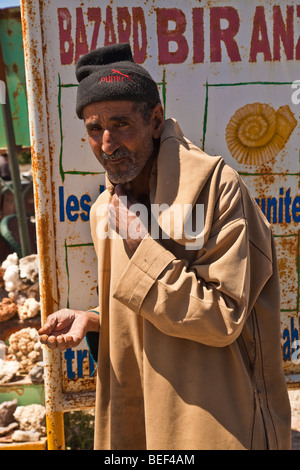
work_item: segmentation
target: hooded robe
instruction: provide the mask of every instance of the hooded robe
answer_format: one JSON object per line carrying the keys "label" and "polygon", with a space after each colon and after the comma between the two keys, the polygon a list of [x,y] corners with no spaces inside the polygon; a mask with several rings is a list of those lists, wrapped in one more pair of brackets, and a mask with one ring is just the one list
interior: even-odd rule
{"label": "hooded robe", "polygon": [[[122,238],[109,236],[106,208],[115,189],[110,182],[91,208],[91,231],[98,259],[100,331],[99,335],[95,425],[95,449],[128,450],[159,450],[290,449],[290,407],[282,364],[280,340],[280,315],[279,280],[274,242],[269,224],[237,173],[219,157],[208,156],[184,137],[176,120],[165,120],[158,157],[153,167],[150,182],[150,202],[172,213],[161,214],[157,224],[161,227],[159,239],[151,233],[143,239],[135,252],[131,252]],[[174,210],[185,206],[202,209],[202,229],[186,235],[183,218]]]}

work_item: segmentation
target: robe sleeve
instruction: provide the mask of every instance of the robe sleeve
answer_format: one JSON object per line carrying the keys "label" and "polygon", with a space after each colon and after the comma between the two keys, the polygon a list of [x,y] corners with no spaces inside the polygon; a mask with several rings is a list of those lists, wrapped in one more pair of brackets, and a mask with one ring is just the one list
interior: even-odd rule
{"label": "robe sleeve", "polygon": [[114,297],[136,313],[142,316],[152,323],[165,334],[193,340],[207,345],[219,347],[226,346],[235,340],[241,331],[247,316],[249,296],[249,268],[247,226],[245,220],[239,219],[223,228],[220,232],[208,240],[205,246],[204,254],[189,266],[185,259],[177,259],[156,240],[149,237],[143,240],[131,259],[114,292]]}

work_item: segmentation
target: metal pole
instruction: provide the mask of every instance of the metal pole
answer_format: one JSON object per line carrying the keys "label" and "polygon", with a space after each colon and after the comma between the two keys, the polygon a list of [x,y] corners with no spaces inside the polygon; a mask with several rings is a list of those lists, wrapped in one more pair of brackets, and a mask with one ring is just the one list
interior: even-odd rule
{"label": "metal pole", "polygon": [[21,245],[22,257],[31,254],[31,248],[24,201],[22,194],[19,166],[15,148],[15,139],[8,93],[8,89],[6,80],[5,67],[2,51],[1,42],[0,43],[0,79],[5,84],[6,104],[1,104],[3,118],[6,136],[9,157],[10,169],[12,178],[14,199],[15,203]]}
{"label": "metal pole", "polygon": [[[20,0],[21,13],[27,87],[28,109],[29,113],[35,201],[35,210],[40,271],[40,285],[42,322],[44,322],[49,314],[57,310],[58,303],[54,221],[54,206],[52,192],[51,170],[47,114],[47,107],[43,53],[42,46],[42,23],[40,13],[40,6],[43,0]],[[61,356],[60,352],[44,347],[44,365],[45,403],[47,419],[48,450],[59,450],[65,448],[63,415],[64,409],[63,398]]]}

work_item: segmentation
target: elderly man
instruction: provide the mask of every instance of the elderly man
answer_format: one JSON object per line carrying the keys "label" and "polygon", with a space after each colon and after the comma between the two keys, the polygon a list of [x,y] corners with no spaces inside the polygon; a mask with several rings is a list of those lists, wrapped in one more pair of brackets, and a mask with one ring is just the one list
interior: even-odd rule
{"label": "elderly man", "polygon": [[[162,107],[156,85],[149,74],[133,61],[130,46],[123,44],[98,49],[84,56],[78,61],[76,70],[79,83],[76,108],[78,117],[84,120],[91,148],[107,174],[107,187],[94,204],[91,211],[91,229],[99,267],[99,307],[89,313],[65,309],[50,315],[40,331],[41,341],[51,348],[63,349],[76,346],[86,334],[96,336],[98,354],[95,437],[95,449],[288,449],[290,445],[290,409],[281,361],[278,272],[273,239],[269,225],[236,172],[226,165],[221,157],[210,157],[185,138],[175,120],[164,120]],[[185,230],[186,217],[179,216],[184,207],[192,207],[193,226],[192,235]],[[142,217],[138,207],[147,209],[148,218]],[[167,224],[162,221],[164,213],[170,214]],[[197,234],[197,213],[202,222]],[[154,216],[156,207],[164,209]]]}

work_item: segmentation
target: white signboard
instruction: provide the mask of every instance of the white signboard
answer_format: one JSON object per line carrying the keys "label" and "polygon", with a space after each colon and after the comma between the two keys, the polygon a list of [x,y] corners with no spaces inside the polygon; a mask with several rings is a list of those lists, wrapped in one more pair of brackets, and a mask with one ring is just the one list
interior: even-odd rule
{"label": "white signboard", "polygon": [[[299,134],[300,112],[300,5],[290,0],[282,0],[277,3],[259,0],[249,2],[233,0],[168,0],[139,2],[128,0],[106,2],[97,0],[25,0],[22,10],[32,139],[33,143],[38,232],[41,253],[48,256],[42,257],[45,293],[44,309],[48,315],[51,308],[89,309],[97,305],[97,263],[89,228],[89,213],[91,205],[105,185],[103,170],[89,148],[83,123],[75,116],[76,87],[75,64],[82,55],[100,46],[122,42],[131,43],[135,60],[147,69],[158,84],[167,117],[176,118],[187,137],[211,155],[220,155],[241,174],[261,209],[273,226],[278,252],[281,283],[282,357],[288,383],[299,382],[300,325],[299,320],[299,239],[300,203],[299,176],[300,144]],[[63,392],[94,388],[93,366],[85,345],[62,355],[62,366],[64,371]],[[52,219],[46,223],[45,213]],[[49,300],[49,290],[55,299]]]}

